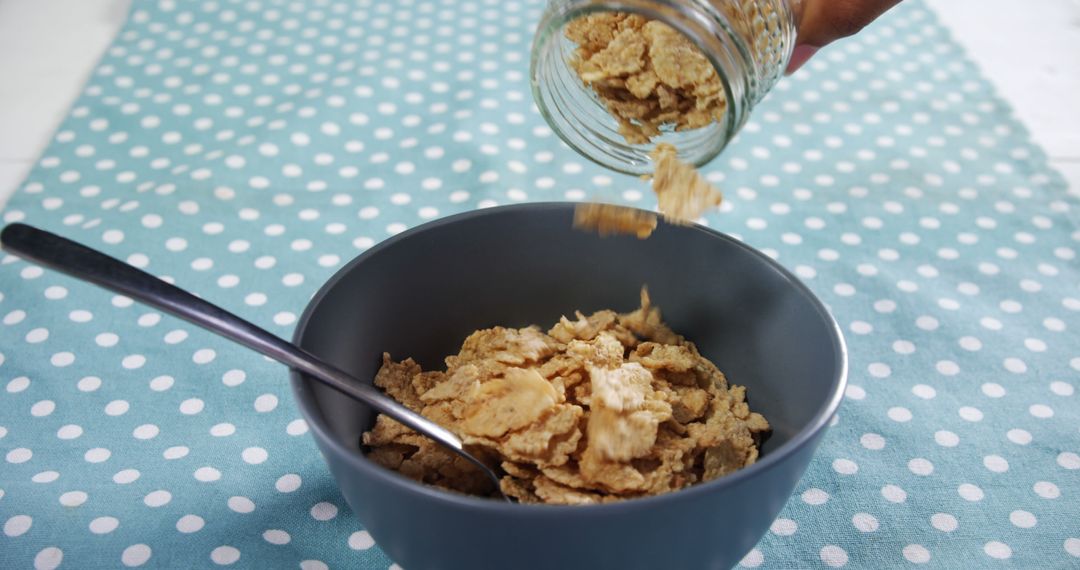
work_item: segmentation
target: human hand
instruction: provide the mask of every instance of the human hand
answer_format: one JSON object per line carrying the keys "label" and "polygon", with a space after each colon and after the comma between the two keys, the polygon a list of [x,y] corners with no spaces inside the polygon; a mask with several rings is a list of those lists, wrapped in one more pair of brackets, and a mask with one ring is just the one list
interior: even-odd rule
{"label": "human hand", "polygon": [[819,49],[836,40],[856,34],[869,23],[900,2],[900,0],[802,0],[799,9],[799,24],[796,45],[786,71],[787,75],[793,73],[808,61]]}

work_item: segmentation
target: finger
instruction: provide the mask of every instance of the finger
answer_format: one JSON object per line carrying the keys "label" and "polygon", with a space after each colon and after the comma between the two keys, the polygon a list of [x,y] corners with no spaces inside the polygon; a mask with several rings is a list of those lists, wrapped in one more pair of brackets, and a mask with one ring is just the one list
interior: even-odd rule
{"label": "finger", "polygon": [[867,25],[889,9],[897,4],[902,0],[802,0],[796,44],[785,73],[790,75],[799,69],[822,47],[838,39],[856,34]]}
{"label": "finger", "polygon": [[796,43],[820,48],[838,39],[856,34],[882,14],[897,4],[901,0],[804,0]]}

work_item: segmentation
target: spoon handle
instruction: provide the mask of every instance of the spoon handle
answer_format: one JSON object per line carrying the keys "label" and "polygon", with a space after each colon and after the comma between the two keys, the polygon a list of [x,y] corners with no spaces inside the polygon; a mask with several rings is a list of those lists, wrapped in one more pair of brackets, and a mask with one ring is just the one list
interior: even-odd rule
{"label": "spoon handle", "polygon": [[39,264],[132,298],[236,342],[312,377],[348,396],[365,403],[405,425],[460,453],[464,450],[462,441],[451,432],[399,404],[368,384],[362,383],[339,369],[322,361],[306,351],[223,309],[141,270],[98,251],[60,236],[20,223],[14,223],[5,227],[0,234],[0,242],[5,250]]}

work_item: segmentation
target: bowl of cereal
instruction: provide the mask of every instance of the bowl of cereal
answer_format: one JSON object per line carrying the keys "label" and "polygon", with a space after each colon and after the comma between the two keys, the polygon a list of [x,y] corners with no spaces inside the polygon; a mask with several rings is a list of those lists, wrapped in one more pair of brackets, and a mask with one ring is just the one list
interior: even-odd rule
{"label": "bowl of cereal", "polygon": [[294,342],[460,435],[473,452],[501,474],[501,489],[514,503],[492,499],[499,494],[472,466],[371,410],[293,371],[293,392],[343,496],[379,546],[403,568],[731,567],[757,543],[793,492],[839,405],[846,380],[846,352],[842,335],[825,307],[804,285],[770,258],[732,238],[700,226],[659,223],[647,240],[628,236],[603,237],[573,228],[574,205],[550,203],[489,208],[430,222],[381,242],[345,266],[313,297],[296,329]]}

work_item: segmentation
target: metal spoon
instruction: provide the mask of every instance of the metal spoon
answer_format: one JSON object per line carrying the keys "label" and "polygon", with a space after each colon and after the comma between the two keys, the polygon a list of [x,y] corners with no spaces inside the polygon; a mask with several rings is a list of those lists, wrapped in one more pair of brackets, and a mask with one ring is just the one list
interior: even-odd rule
{"label": "metal spoon", "polygon": [[490,479],[501,494],[498,476],[480,460],[465,450],[463,442],[456,435],[394,401],[370,385],[362,382],[295,345],[268,332],[196,296],[132,266],[98,251],[60,236],[20,223],[7,225],[0,233],[0,244],[5,250],[39,264],[124,295],[175,316],[251,349],[313,378],[356,400],[361,401],[431,439],[477,466]]}

